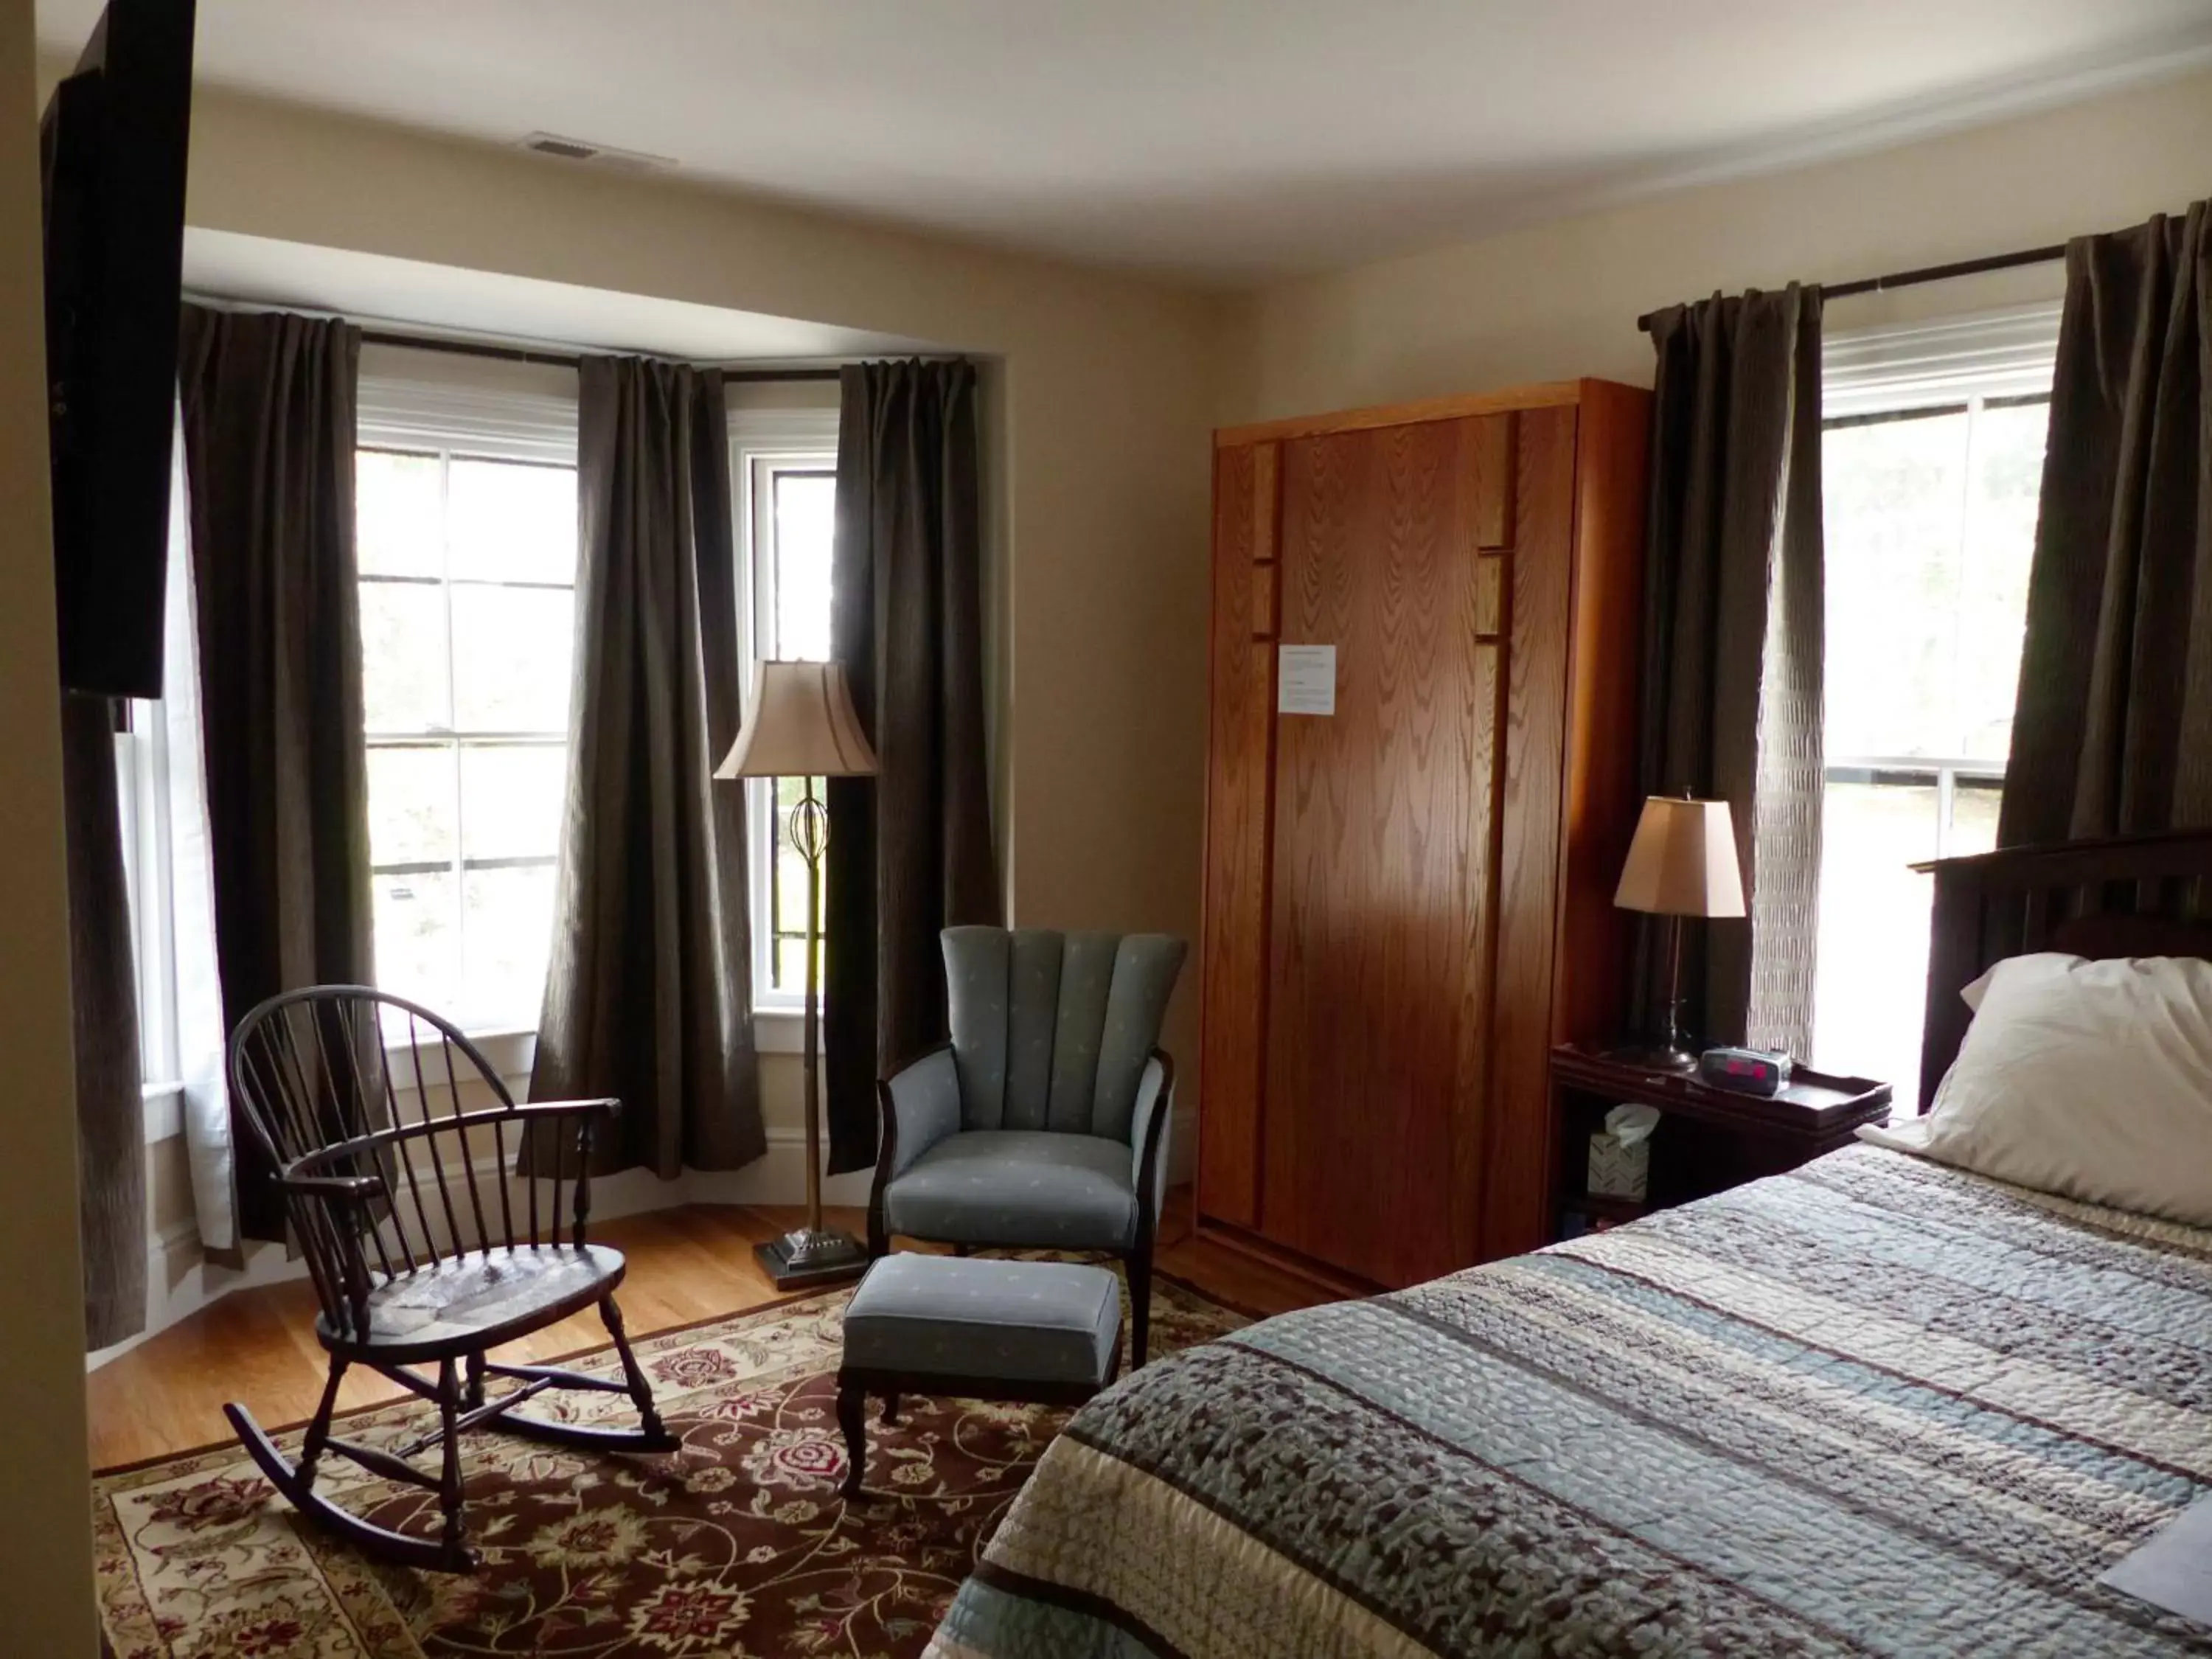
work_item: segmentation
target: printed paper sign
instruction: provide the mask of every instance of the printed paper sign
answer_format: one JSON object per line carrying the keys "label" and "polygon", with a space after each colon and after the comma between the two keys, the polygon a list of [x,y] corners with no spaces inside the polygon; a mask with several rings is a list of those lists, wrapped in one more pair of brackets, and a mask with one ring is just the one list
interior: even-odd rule
{"label": "printed paper sign", "polygon": [[1330,716],[1334,713],[1336,678],[1336,647],[1332,645],[1283,645],[1279,646],[1278,714]]}

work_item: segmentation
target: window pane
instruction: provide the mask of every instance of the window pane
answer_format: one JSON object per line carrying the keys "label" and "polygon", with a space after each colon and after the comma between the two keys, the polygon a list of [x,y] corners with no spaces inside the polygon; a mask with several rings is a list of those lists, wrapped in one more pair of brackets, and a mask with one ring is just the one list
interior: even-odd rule
{"label": "window pane", "polygon": [[507,581],[571,583],[574,580],[577,536],[577,493],[574,471],[567,467],[457,458],[451,460],[446,526],[454,577]]}
{"label": "window pane", "polygon": [[1830,781],[1825,797],[1813,1060],[1821,1068],[1892,1082],[1900,1116],[1916,1097],[1933,882],[1908,866],[1936,856],[1939,791],[1932,779],[1922,785]]}
{"label": "window pane", "polygon": [[776,620],[775,655],[781,659],[826,660],[830,655],[831,550],[834,533],[835,477],[830,472],[778,471],[774,476],[774,507]]}
{"label": "window pane", "polygon": [[358,568],[363,574],[438,576],[443,569],[440,458],[374,450],[356,451],[356,534]]}
{"label": "window pane", "polygon": [[805,988],[805,959],[804,941],[796,939],[780,938],[777,942],[775,960],[777,988],[803,997]]}
{"label": "window pane", "polygon": [[1960,779],[1954,790],[1951,825],[1944,844],[1944,857],[1975,856],[1995,849],[1996,826],[2002,787],[2001,781]]}
{"label": "window pane", "polygon": [[454,854],[455,776],[453,750],[441,747],[372,747],[368,753],[368,814],[371,861],[379,866],[428,862],[452,863]]}
{"label": "window pane", "polygon": [[459,1005],[471,1025],[533,1028],[539,1018],[552,927],[555,868],[550,865],[465,872],[464,891],[466,937],[465,982]]}
{"label": "window pane", "polygon": [[445,599],[441,587],[416,583],[363,582],[360,587],[364,708],[368,731],[374,733],[400,733],[442,730],[449,725]]}
{"label": "window pane", "polygon": [[458,978],[459,940],[457,933],[454,878],[450,873],[378,877],[374,881],[374,923],[376,981],[379,988],[411,999],[441,1012],[452,1010]]}
{"label": "window pane", "polygon": [[567,751],[565,745],[470,745],[462,747],[460,757],[465,856],[471,859],[550,857],[557,854],[565,790]]}
{"label": "window pane", "polygon": [[1823,459],[1826,579],[1826,682],[1850,693],[1826,699],[1826,750],[1831,755],[1875,757],[1957,754],[1961,739],[1957,685],[1962,538],[1967,483],[1967,416],[1957,411],[1833,428],[1826,434]]}
{"label": "window pane", "polygon": [[1974,418],[1966,530],[1957,615],[1957,695],[1961,757],[2002,762],[2008,755],[2049,412],[2047,402],[1981,410]]}
{"label": "window pane", "polygon": [[565,733],[568,726],[573,595],[568,591],[481,586],[457,582],[452,589],[456,636],[454,702],[457,730]]}

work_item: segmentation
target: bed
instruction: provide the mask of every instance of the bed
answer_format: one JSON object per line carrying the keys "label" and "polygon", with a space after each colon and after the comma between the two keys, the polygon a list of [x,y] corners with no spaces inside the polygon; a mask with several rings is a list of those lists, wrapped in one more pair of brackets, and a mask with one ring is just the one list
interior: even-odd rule
{"label": "bed", "polygon": [[[939,1659],[1090,1656],[1845,1654],[2118,1656],[2212,1653],[2212,1632],[2097,1584],[2099,1574],[2212,1488],[2212,1232],[2072,1202],[1866,1145],[1621,1229],[1382,1297],[1289,1314],[1142,1370],[1084,1409],[1049,1449],[933,1639]],[[2211,956],[2212,836],[2191,834],[1992,854],[1939,866],[1930,971],[1929,1067],[1939,1076],[1965,1029],[1949,1005],[1985,964],[2027,951]]]}

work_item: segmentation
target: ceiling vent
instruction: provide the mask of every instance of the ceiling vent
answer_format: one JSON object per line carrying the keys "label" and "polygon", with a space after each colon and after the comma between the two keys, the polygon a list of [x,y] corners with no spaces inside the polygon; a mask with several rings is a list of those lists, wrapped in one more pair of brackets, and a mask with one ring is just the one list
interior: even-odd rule
{"label": "ceiling vent", "polygon": [[678,166],[673,158],[629,150],[538,131],[519,141],[520,149],[559,160],[626,172],[667,171]]}

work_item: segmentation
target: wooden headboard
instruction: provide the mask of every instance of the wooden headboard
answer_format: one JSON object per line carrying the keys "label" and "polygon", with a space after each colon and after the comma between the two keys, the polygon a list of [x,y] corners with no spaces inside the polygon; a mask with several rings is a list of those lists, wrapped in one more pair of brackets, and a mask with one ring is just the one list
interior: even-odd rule
{"label": "wooden headboard", "polygon": [[1972,1016],[1959,993],[1992,964],[2008,957],[2051,949],[2098,959],[2143,955],[2212,957],[2212,830],[2191,830],[2004,850],[1914,866],[1934,873],[1935,888],[1921,1079],[1923,1110],[1956,1055]]}

